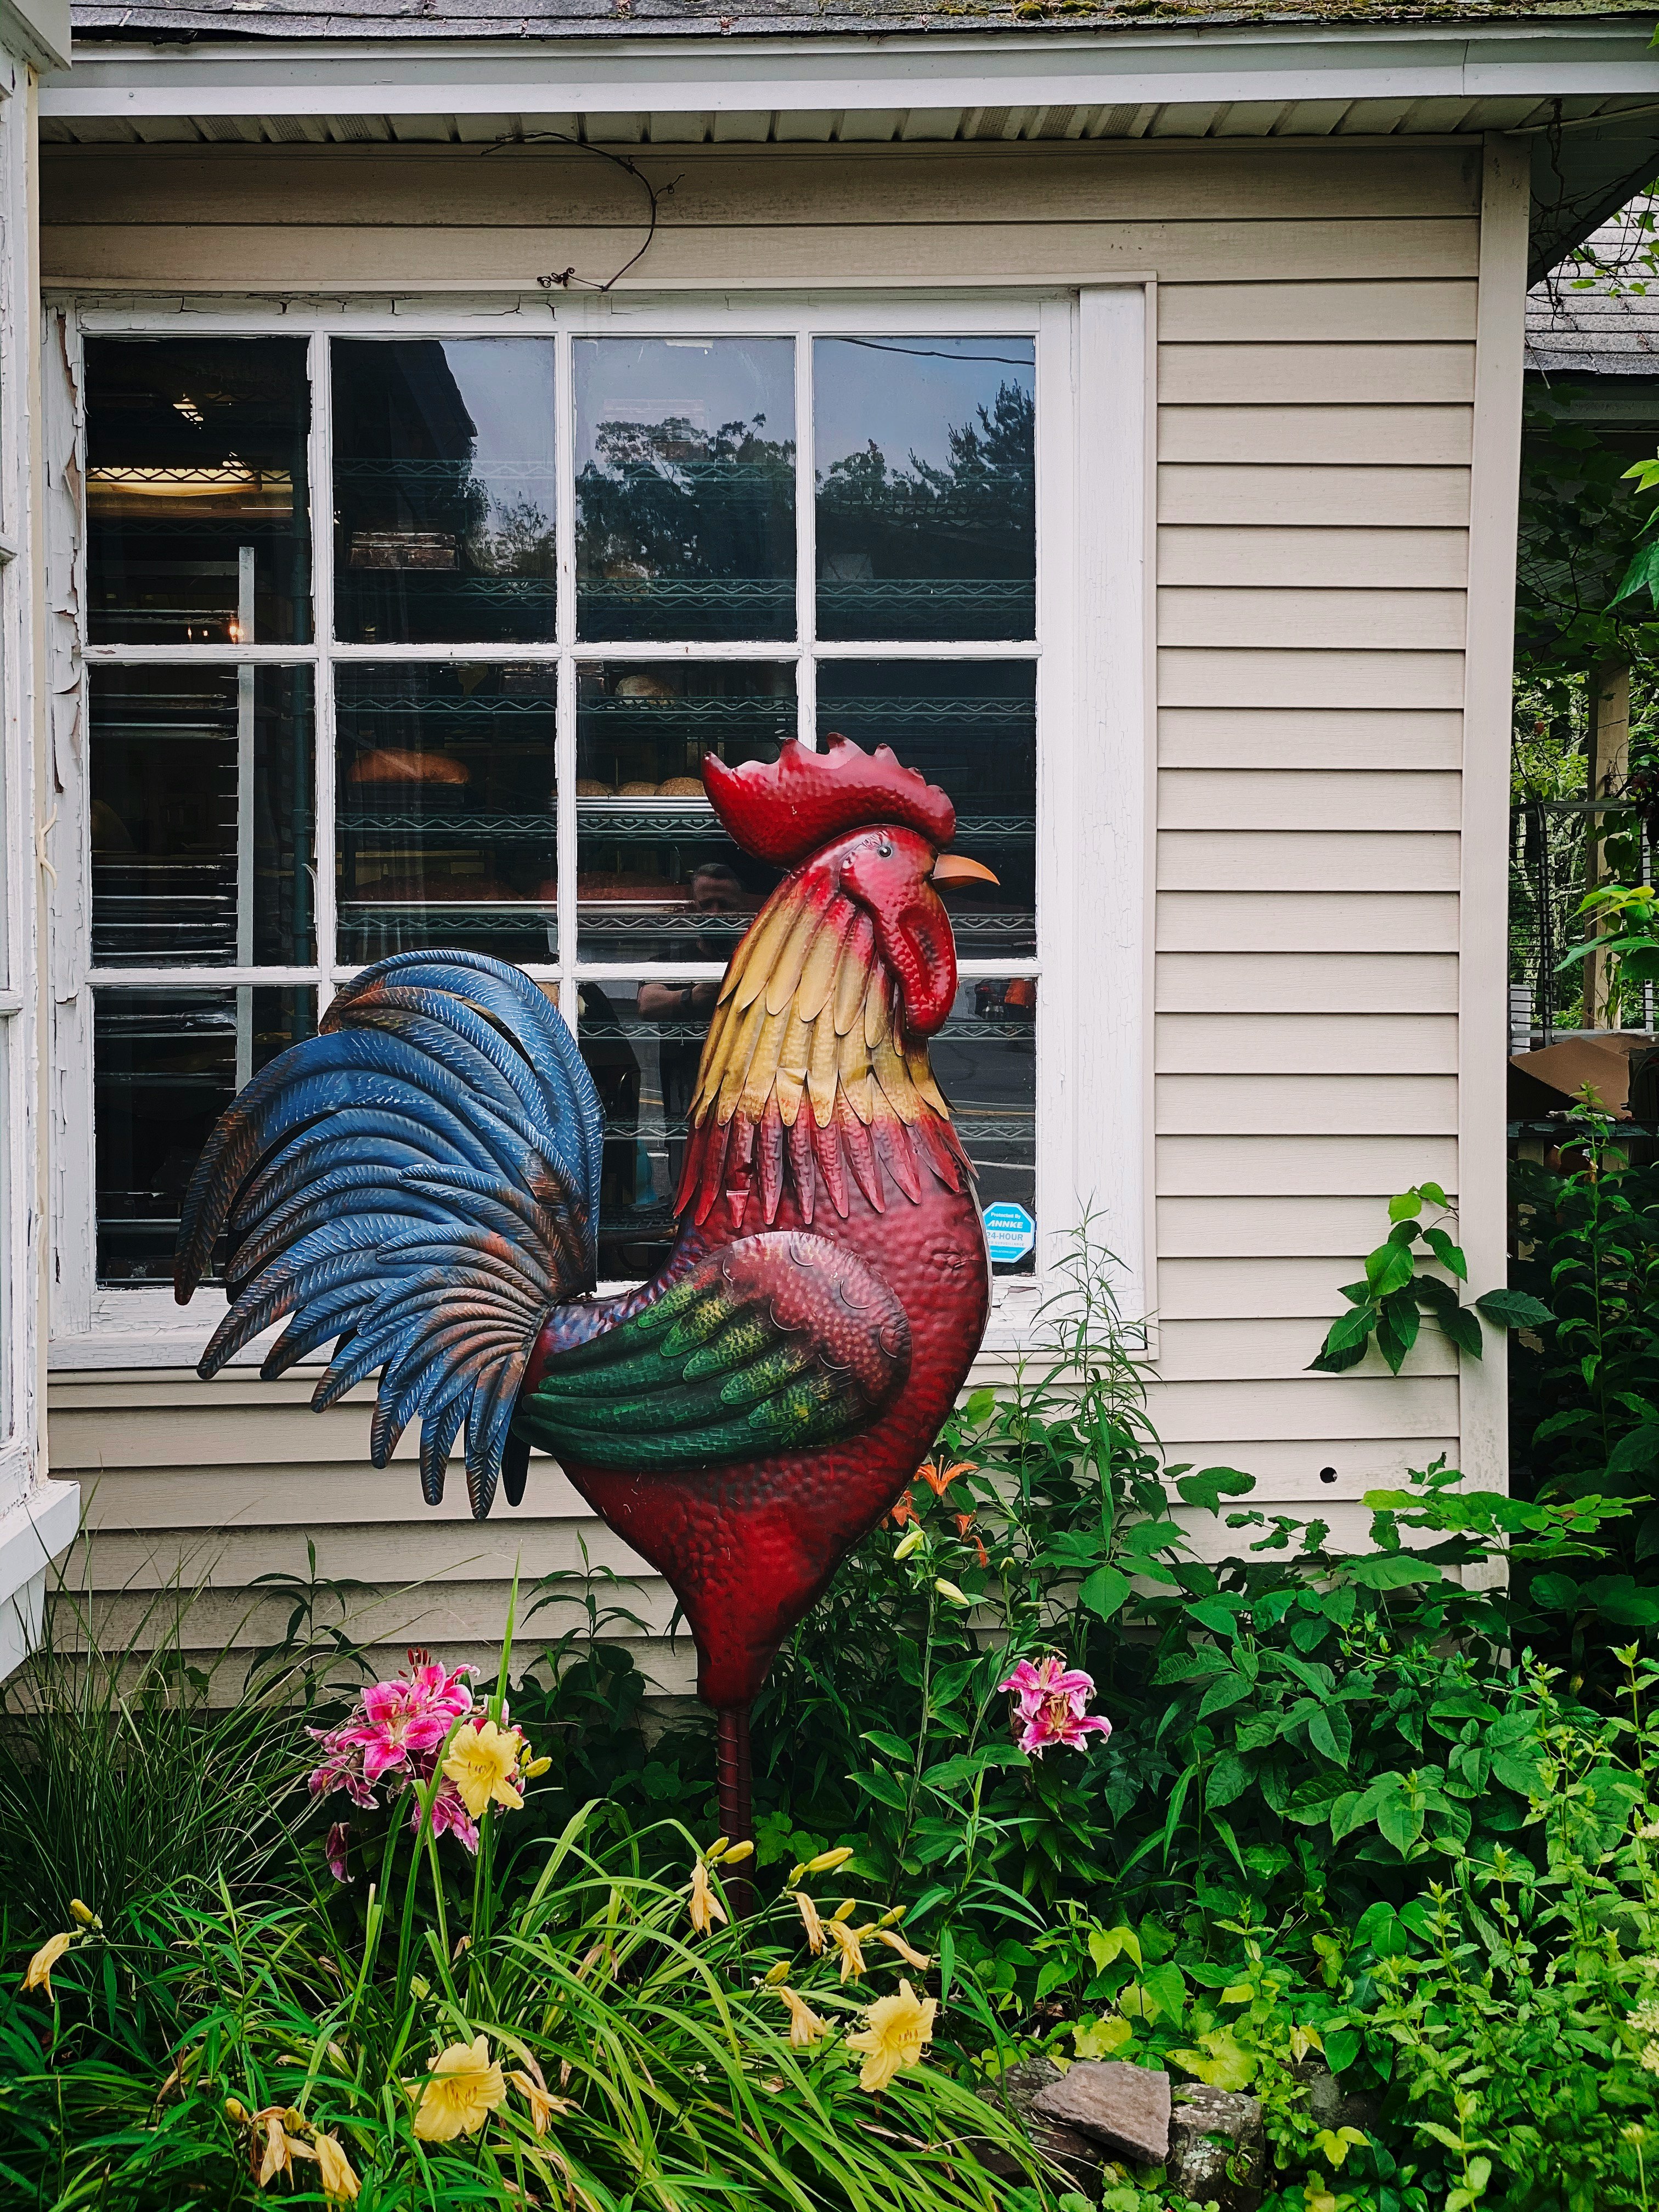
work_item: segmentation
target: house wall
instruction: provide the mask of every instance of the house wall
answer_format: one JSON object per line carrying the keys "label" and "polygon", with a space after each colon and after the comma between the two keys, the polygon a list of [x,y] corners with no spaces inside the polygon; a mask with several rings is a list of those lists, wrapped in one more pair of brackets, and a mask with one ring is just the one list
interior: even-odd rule
{"label": "house wall", "polygon": [[[1486,556],[1482,726],[1464,739],[1477,327],[1498,331],[1512,288],[1519,376],[1518,186],[1492,216],[1503,155],[1488,146],[1484,301],[1481,143],[653,148],[653,175],[677,178],[648,264],[655,285],[748,288],[872,278],[920,286],[1156,276],[1158,645],[1154,1176],[1160,1379],[1154,1411],[1174,1459],[1248,1468],[1264,1501],[1360,1525],[1362,1492],[1444,1451],[1490,1474],[1500,1460],[1501,1353],[1462,1389],[1449,1350],[1426,1332],[1397,1380],[1375,1362],[1337,1379],[1304,1372],[1395,1191],[1427,1176],[1458,1187],[1461,1131],[1480,1156],[1480,1199],[1463,1226],[1488,1282],[1502,1273],[1502,787],[1491,771],[1507,729],[1501,583],[1508,398],[1495,337],[1488,348]],[[366,1393],[321,1418],[305,1410],[309,1383],[154,1370],[60,1375],[52,1395],[52,1461],[88,1494],[96,1577],[133,1614],[180,1554],[214,1580],[219,1632],[241,1641],[285,1618],[289,1601],[249,1595],[257,1573],[306,1574],[308,1537],[323,1575],[427,1587],[383,1608],[381,1628],[457,1650],[500,1630],[515,1558],[528,1575],[628,1559],[560,1479],[539,1480],[528,1510],[480,1527],[418,1507],[408,1447],[385,1474],[366,1466]],[[48,149],[43,254],[48,285],[170,292],[523,287],[550,269],[610,271],[637,246],[637,185],[592,159],[540,148],[188,146]],[[1462,913],[1466,764],[1480,796],[1480,913]],[[656,1626],[668,1620],[666,1592],[650,1582],[627,1601]],[[690,1680],[684,1641],[653,1667],[665,1687]]]}

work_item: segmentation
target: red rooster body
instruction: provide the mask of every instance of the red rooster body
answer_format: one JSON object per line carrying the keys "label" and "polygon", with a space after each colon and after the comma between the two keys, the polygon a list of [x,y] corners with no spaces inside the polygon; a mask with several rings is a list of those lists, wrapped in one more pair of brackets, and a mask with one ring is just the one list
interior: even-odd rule
{"label": "red rooster body", "polygon": [[223,1226],[233,1307],[201,1363],[205,1374],[282,1314],[293,1318],[264,1366],[276,1374],[320,1342],[338,1339],[317,1404],[381,1369],[370,1452],[383,1465],[409,1418],[423,1415],[422,1486],[434,1503],[462,1421],[474,1512],[488,1512],[499,1474],[516,1504],[532,1443],[551,1451],[604,1519],[665,1576],[684,1607],[700,1652],[699,1693],[725,1714],[747,1707],[781,1638],[814,1601],[849,1548],[890,1508],[935,1437],[980,1346],[988,1310],[988,1257],[972,1178],[926,1051],[956,997],[955,947],[935,882],[989,872],[944,852],[955,825],[950,800],[892,758],[833,738],[821,754],[788,743],[775,766],[704,764],[711,799],[738,843],[787,873],[736,950],[720,990],[691,1104],[674,1251],[657,1278],[615,1299],[591,1297],[600,1134],[598,1100],[562,1025],[520,973],[476,954],[401,954],[365,972],[335,1000],[322,1035],[273,1061],[221,1120],[191,1183],[180,1234],[178,1294],[187,1298]]}

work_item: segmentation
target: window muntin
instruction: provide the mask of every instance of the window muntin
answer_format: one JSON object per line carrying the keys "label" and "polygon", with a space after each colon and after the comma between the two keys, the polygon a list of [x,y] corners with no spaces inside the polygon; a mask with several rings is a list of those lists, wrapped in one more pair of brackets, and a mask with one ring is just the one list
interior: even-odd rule
{"label": "window muntin", "polygon": [[88,339],[86,350],[88,636],[92,641],[171,645],[305,642],[311,635],[307,441],[310,400],[304,339]]}
{"label": "window muntin", "polygon": [[[997,870],[998,890],[951,890],[963,987],[934,1056],[969,1144],[983,1150],[983,1194],[1036,1208],[1036,722],[1030,466],[1018,455],[1000,482],[997,529],[922,544],[910,571],[829,581],[922,584],[880,622],[881,592],[842,592],[871,629],[815,639],[827,605],[818,524],[826,457],[796,450],[798,410],[824,423],[824,338],[801,315],[789,326],[738,339],[313,337],[311,377],[332,397],[295,471],[335,485],[321,643],[259,667],[258,679],[314,683],[321,778],[313,834],[335,863],[315,884],[315,939],[259,938],[252,975],[229,994],[237,1038],[232,1075],[282,1024],[252,1005],[315,982],[319,1004],[362,963],[412,945],[470,945],[522,963],[560,1002],[593,1067],[608,1122],[600,1231],[602,1279],[627,1279],[654,1267],[666,1249],[683,1132],[679,1092],[696,1067],[712,983],[774,879],[729,845],[693,781],[704,751],[769,758],[781,737],[842,728],[866,745],[885,743],[953,793],[962,826],[956,845]],[[439,368],[481,433],[465,465],[489,486],[530,483],[555,520],[551,561],[538,526],[526,574],[509,576],[522,626],[495,630],[459,526],[455,568],[360,568],[380,599],[346,577],[354,532],[439,527],[398,477],[406,461],[431,459],[386,394]],[[947,374],[905,387],[909,416],[881,434],[890,479],[951,438],[952,404],[972,431],[1012,378],[1030,419],[1031,337],[912,337],[900,323],[859,356],[886,365],[945,354]],[[123,969],[99,953],[99,1116],[131,1116],[132,1037],[111,1022]],[[106,1283],[144,1283],[161,1261],[165,1214],[113,1204],[109,1220],[153,1224],[100,1235],[99,1273]],[[132,962],[132,1021],[154,1040],[159,1004],[201,1016],[201,994],[183,994],[196,956]],[[544,416],[509,442],[478,393],[548,392]],[[977,633],[937,581],[983,582],[1000,612]],[[629,568],[617,533],[641,512],[668,520]],[[196,675],[234,648],[189,638],[165,665]],[[100,682],[117,676],[145,636],[91,648]],[[391,516],[368,501],[392,486],[403,503]],[[212,339],[212,347],[267,348],[270,339]],[[918,605],[940,626],[906,634]],[[611,496],[642,485],[642,507]],[[552,457],[574,455],[562,483]],[[556,574],[577,587],[556,603]]]}

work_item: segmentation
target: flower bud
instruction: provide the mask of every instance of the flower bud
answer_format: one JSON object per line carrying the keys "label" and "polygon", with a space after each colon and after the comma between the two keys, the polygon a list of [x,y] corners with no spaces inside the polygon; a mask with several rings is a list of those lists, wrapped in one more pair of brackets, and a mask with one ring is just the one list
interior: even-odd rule
{"label": "flower bud", "polygon": [[755,1848],[752,1841],[745,1840],[728,1846],[721,1855],[721,1863],[727,1865],[732,1865],[742,1862],[753,1855]]}
{"label": "flower bud", "polygon": [[807,1863],[803,1871],[815,1874],[830,1871],[845,1863],[855,1856],[855,1847],[840,1846],[830,1850],[818,1855]]}
{"label": "flower bud", "polygon": [[75,1920],[83,1927],[101,1930],[102,1923],[98,1916],[80,1899],[73,1898],[70,1901],[70,1912]]}
{"label": "flower bud", "polygon": [[723,1834],[717,1837],[708,1848],[705,1856],[710,1863],[718,1863],[731,1839]]}
{"label": "flower bud", "polygon": [[856,1909],[857,1900],[852,1897],[843,1900],[832,1917],[834,1922],[843,1923],[849,1919]]}
{"label": "flower bud", "polygon": [[971,1606],[972,1601],[957,1585],[943,1578],[937,1578],[934,1584],[935,1589],[939,1595],[953,1605],[964,1609]]}
{"label": "flower bud", "polygon": [[785,1887],[791,1890],[794,1889],[809,1870],[807,1863],[797,1863],[792,1869],[785,1884]]}
{"label": "flower bud", "polygon": [[552,1763],[550,1756],[543,1755],[531,1761],[523,1770],[524,1777],[530,1779],[538,1778],[550,1770]]}
{"label": "flower bud", "polygon": [[925,1540],[925,1528],[919,1523],[895,1547],[894,1560],[901,1562],[908,1559],[919,1549]]}
{"label": "flower bud", "polygon": [[231,2096],[224,2100],[223,2109],[227,2116],[234,2124],[248,2124],[251,2117],[246,2110],[236,2098]]}
{"label": "flower bud", "polygon": [[787,1959],[778,1961],[769,1972],[764,1978],[765,1985],[775,1987],[787,1981],[790,1972],[790,1963]]}

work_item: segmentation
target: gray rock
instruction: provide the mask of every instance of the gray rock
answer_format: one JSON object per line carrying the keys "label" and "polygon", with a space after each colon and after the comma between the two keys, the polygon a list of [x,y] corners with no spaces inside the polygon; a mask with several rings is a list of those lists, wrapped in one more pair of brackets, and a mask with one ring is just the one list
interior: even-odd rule
{"label": "gray rock", "polygon": [[1167,2184],[1201,2203],[1215,2203],[1220,2212],[1256,2212],[1265,2185],[1266,2145],[1262,2104],[1259,2099],[1196,2083],[1182,2085],[1170,2118]]}
{"label": "gray rock", "polygon": [[1060,2080],[1041,2089],[1031,2101],[1031,2117],[1075,2130],[1117,2155],[1139,2164],[1162,2166],[1169,2155],[1171,2100],[1168,2075],[1121,2061],[1083,2061],[1074,2063]]}
{"label": "gray rock", "polygon": [[[1035,2149],[1064,2172],[1073,2185],[1094,2200],[1100,2196],[1103,2154],[1097,2143],[1073,2127],[1044,2119],[1031,2110],[1038,2094],[1061,2080],[1060,2069],[1042,2056],[1035,2056],[1011,2068],[996,2081],[983,2085],[979,2094],[1025,2122]],[[972,2146],[978,2162],[999,2178],[1012,2180],[1024,2179],[1015,2161],[986,2142]]]}

